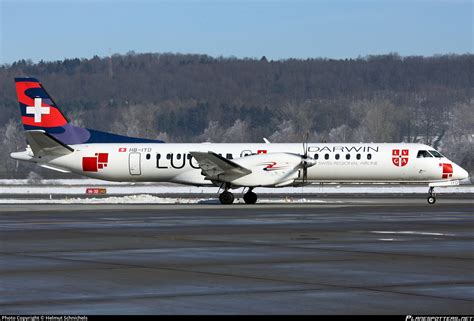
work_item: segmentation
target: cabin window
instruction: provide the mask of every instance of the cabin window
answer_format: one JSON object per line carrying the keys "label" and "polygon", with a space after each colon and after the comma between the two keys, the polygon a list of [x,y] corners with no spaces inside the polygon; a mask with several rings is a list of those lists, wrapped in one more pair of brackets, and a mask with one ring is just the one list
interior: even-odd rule
{"label": "cabin window", "polygon": [[178,153],[176,156],[176,157],[179,161],[181,158],[181,154]]}
{"label": "cabin window", "polygon": [[329,154],[325,154],[324,158],[327,160],[329,159]]}
{"label": "cabin window", "polygon": [[419,150],[417,156],[417,158],[429,158],[433,156],[425,150]]}
{"label": "cabin window", "polygon": [[350,158],[350,154],[346,154],[346,160],[349,160]]}
{"label": "cabin window", "polygon": [[170,153],[169,152],[166,156],[166,159],[169,159],[167,160],[171,159],[172,154]]}
{"label": "cabin window", "polygon": [[245,157],[250,155],[253,153],[249,150],[243,150],[240,155],[240,157]]}
{"label": "cabin window", "polygon": [[367,159],[370,160],[371,160],[372,156],[371,154],[367,154]]}
{"label": "cabin window", "polygon": [[361,158],[361,154],[357,154],[356,157],[357,160],[360,160]]}
{"label": "cabin window", "polygon": [[430,154],[437,158],[443,158],[444,156],[440,153],[438,151],[432,150],[428,152],[430,153]]}
{"label": "cabin window", "polygon": [[317,154],[314,154],[314,158],[316,161],[319,157],[319,154],[315,153]]}
{"label": "cabin window", "polygon": [[336,153],[335,158],[337,161],[340,157],[340,155],[338,154],[337,155]]}
{"label": "cabin window", "polygon": [[146,154],[146,158],[148,161],[151,157],[151,155],[150,154]]}
{"label": "cabin window", "polygon": [[229,153],[227,153],[226,156],[227,159],[233,159],[233,155]]}

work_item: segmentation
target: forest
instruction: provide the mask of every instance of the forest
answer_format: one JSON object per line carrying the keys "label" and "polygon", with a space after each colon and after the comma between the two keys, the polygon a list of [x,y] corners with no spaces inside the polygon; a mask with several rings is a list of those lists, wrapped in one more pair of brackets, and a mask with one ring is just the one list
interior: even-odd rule
{"label": "forest", "polygon": [[263,142],[263,136],[272,142],[301,142],[304,134],[309,132],[310,142],[417,142],[429,144],[469,171],[471,176],[474,172],[474,55],[400,56],[395,53],[339,60],[323,58],[270,60],[265,57],[255,58],[215,57],[194,54],[154,53],[139,54],[131,52],[123,55],[116,54],[109,57],[78,58],[34,63],[26,59],[0,66],[0,140],[0,178],[74,177],[42,169],[32,164],[24,164],[10,159],[9,153],[25,149],[26,143],[22,130],[14,82],[15,77],[29,76],[38,78],[68,118],[75,124],[90,128],[138,137],[160,139],[169,142]]}

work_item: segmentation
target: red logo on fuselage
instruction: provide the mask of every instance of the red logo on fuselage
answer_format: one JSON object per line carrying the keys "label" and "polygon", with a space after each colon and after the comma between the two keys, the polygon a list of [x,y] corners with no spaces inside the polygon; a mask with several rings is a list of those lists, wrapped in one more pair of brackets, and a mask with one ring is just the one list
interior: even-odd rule
{"label": "red logo on fuselage", "polygon": [[399,166],[403,167],[403,166],[407,165],[408,161],[409,151],[408,149],[401,149],[403,150],[397,149],[393,149],[392,152],[392,161],[395,166]]}
{"label": "red logo on fuselage", "polygon": [[100,169],[107,167],[108,159],[108,153],[96,153],[94,157],[83,157],[82,159],[82,163],[83,171],[96,172]]}
{"label": "red logo on fuselage", "polygon": [[451,178],[453,174],[453,168],[452,164],[446,163],[439,163],[439,166],[442,167],[442,178],[444,179]]}

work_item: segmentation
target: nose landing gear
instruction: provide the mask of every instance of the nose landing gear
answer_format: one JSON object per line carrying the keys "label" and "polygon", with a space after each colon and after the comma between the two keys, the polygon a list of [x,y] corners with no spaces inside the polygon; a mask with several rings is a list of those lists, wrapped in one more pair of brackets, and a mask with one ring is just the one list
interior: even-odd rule
{"label": "nose landing gear", "polygon": [[434,192],[434,187],[429,187],[429,195],[427,199],[427,201],[430,205],[435,204],[436,200]]}

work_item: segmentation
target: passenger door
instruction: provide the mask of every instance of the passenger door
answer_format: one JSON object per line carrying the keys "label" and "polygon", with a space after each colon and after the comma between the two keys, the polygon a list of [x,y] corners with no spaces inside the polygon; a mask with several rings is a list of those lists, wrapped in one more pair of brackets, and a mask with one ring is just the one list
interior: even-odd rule
{"label": "passenger door", "polygon": [[129,170],[131,175],[141,175],[141,154],[139,153],[130,153],[129,156]]}

